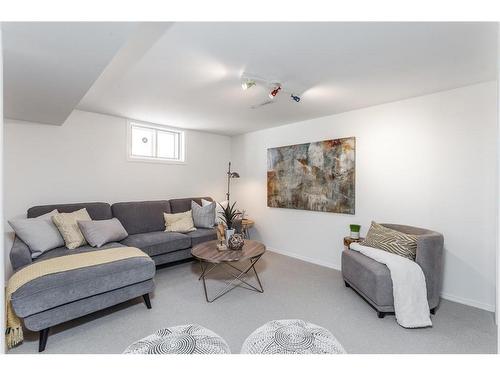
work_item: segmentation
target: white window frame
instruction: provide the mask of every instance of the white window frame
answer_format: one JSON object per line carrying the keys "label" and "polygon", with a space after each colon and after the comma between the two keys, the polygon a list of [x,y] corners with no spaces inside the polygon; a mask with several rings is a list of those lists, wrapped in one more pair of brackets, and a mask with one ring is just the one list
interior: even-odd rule
{"label": "white window frame", "polygon": [[[178,128],[155,124],[131,120],[127,120],[127,161],[151,162],[154,163],[177,164],[186,164],[186,142],[185,131]],[[151,157],[143,156],[138,156],[132,155],[132,129],[134,126],[157,131],[176,133],[179,135],[179,159],[164,158],[156,156]],[[154,153],[156,154],[157,145],[156,142],[157,137],[155,133]]]}

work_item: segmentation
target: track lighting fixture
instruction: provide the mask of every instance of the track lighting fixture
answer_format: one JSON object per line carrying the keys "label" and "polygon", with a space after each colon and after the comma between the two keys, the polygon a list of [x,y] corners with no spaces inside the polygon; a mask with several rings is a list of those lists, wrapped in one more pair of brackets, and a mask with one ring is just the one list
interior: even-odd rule
{"label": "track lighting fixture", "polygon": [[240,78],[241,86],[244,91],[254,86],[264,89],[268,94],[268,99],[261,102],[250,107],[252,109],[256,109],[271,104],[275,104],[281,100],[274,100],[280,93],[284,98],[288,96],[292,102],[301,103],[301,98],[300,93],[305,92],[302,88],[295,86],[289,82],[290,83],[283,83],[275,78],[271,80],[257,75],[246,72],[243,72]]}
{"label": "track lighting fixture", "polygon": [[274,99],[277,95],[281,89],[281,86],[277,85],[279,86],[277,86],[269,93],[269,97],[270,99]]}
{"label": "track lighting fixture", "polygon": [[252,80],[248,79],[244,80],[241,85],[244,91],[256,85],[256,82]]}

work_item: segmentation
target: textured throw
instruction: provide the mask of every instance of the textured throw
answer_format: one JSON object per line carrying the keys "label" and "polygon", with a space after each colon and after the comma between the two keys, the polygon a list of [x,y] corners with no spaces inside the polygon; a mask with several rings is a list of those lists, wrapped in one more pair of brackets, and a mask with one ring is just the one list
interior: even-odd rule
{"label": "textured throw", "polygon": [[11,297],[14,292],[27,283],[40,277],[47,275],[76,269],[98,265],[135,257],[147,257],[149,256],[137,248],[131,247],[120,247],[63,256],[40,261],[29,265],[12,275],[7,284],[6,293],[6,339],[8,348],[11,348],[23,341],[23,333],[20,319],[16,316],[11,304]]}
{"label": "textured throw", "polygon": [[397,322],[404,328],[415,328],[432,326],[432,322],[430,318],[430,312],[427,297],[427,291],[425,277],[421,268],[416,262],[394,254],[374,248],[364,246],[358,243],[350,243],[350,249],[357,251],[370,258],[378,262],[386,265],[389,269],[393,287],[394,308]]}
{"label": "textured throw", "polygon": [[361,245],[367,246],[380,249],[415,261],[417,244],[417,238],[415,235],[411,235],[385,227],[373,221],[372,221],[371,226],[366,236],[365,240],[361,242]]}

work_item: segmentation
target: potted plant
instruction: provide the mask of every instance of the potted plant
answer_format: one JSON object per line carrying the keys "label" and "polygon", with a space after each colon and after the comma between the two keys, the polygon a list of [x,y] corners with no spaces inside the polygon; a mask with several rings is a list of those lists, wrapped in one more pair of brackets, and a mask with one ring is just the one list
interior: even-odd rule
{"label": "potted plant", "polygon": [[240,213],[235,209],[236,201],[231,206],[229,201],[225,207],[219,203],[219,206],[223,209],[219,217],[226,227],[225,233],[226,243],[227,245],[230,238],[234,233],[235,231],[233,227],[233,223]]}
{"label": "potted plant", "polygon": [[352,239],[359,239],[360,237],[360,230],[361,226],[357,224],[352,224],[350,225],[350,229],[351,233],[350,236]]}

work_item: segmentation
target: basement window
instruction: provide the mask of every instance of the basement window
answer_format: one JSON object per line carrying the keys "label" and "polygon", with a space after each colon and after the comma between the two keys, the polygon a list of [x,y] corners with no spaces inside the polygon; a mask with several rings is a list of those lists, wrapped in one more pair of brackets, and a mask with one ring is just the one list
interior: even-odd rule
{"label": "basement window", "polygon": [[185,163],[185,138],[184,131],[159,125],[141,123],[129,121],[128,126],[128,156],[129,160],[175,163]]}

